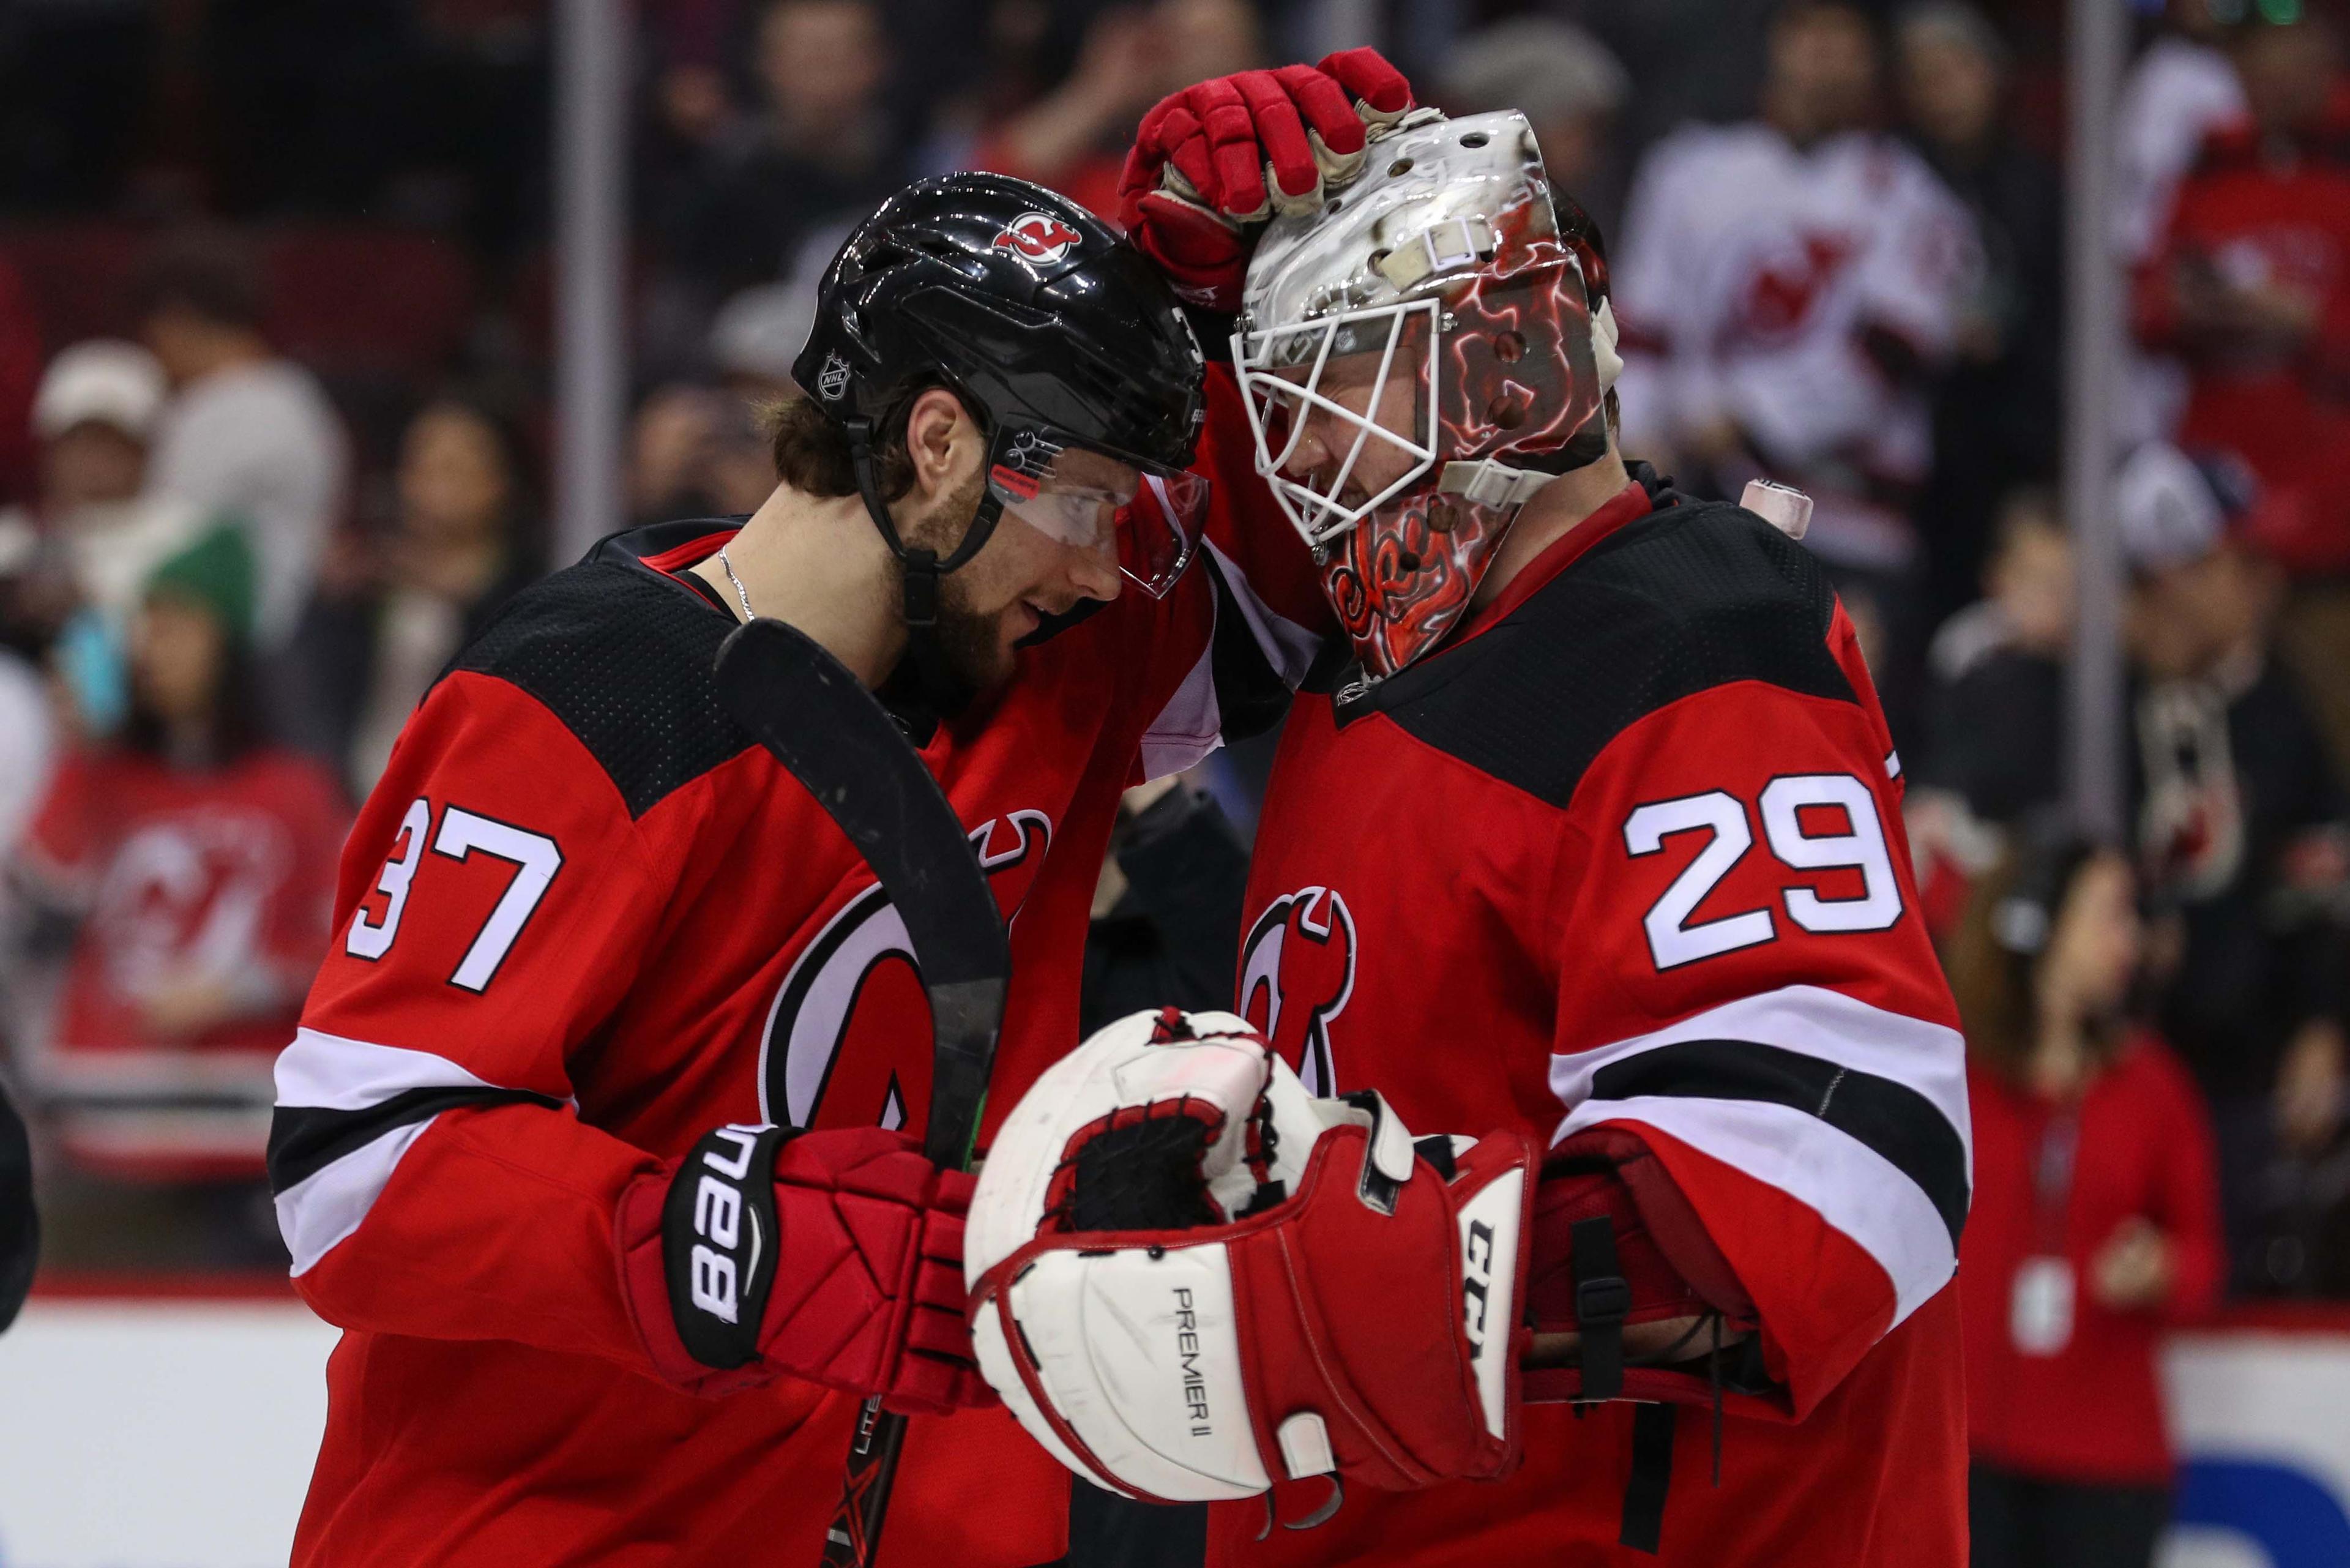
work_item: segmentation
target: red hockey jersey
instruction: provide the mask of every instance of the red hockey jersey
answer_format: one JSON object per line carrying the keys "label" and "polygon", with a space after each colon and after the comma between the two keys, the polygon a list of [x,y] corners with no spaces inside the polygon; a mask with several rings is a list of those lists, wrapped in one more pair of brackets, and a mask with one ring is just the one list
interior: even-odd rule
{"label": "red hockey jersey", "polygon": [[[299,1290],[322,1314],[348,1329],[329,1366],[329,1425],[293,1554],[297,1564],[698,1564],[817,1562],[857,1402],[789,1379],[713,1402],[654,1383],[621,1297],[613,1243],[613,1205],[627,1183],[723,1122],[919,1126],[928,1096],[931,1032],[901,922],[830,819],[716,704],[711,664],[733,619],[672,575],[723,544],[732,525],[681,523],[625,535],[517,597],[422,702],[354,830],[342,868],[334,947],[278,1071],[271,1168]],[[990,1109],[998,1115],[1076,1038],[1079,966],[1092,895],[1121,788],[1204,754],[1234,700],[1257,700],[1287,637],[1221,550],[1157,603],[1132,593],[1020,656],[1015,680],[983,707],[935,730],[921,749],[978,847],[1011,926],[1014,971]],[[998,1410],[914,1421],[889,1529],[892,1557],[976,1568],[1022,1568],[1063,1552],[1068,1479]]]}
{"label": "red hockey jersey", "polygon": [[[302,754],[264,748],[218,768],[183,769],[129,750],[105,748],[69,757],[53,781],[22,851],[26,868],[47,895],[84,915],[50,1036],[28,1061],[65,1148],[83,1163],[133,1179],[179,1180],[259,1176],[269,1122],[272,1069],[325,945],[336,857],[350,816],[340,787],[328,769]],[[153,1009],[177,989],[217,991],[229,1011],[194,1031],[161,1026]]]}
{"label": "red hockey jersey", "polygon": [[[1454,645],[1367,691],[1325,659],[1292,714],[1261,824],[1248,899],[1240,1004],[1319,1090],[1381,1089],[1417,1134],[1513,1126],[1550,1141],[1600,1125],[1637,1137],[1667,1168],[1755,1306],[1776,1398],[1733,1401],[1714,1486],[1707,1418],[1644,1422],[1669,1445],[1636,1465],[1638,1405],[1529,1407],[1524,1466],[1509,1480],[1401,1496],[1353,1490],[1328,1524],[1255,1542],[1263,1511],[1252,1503],[1214,1509],[1211,1563],[1653,1563],[1622,1540],[1656,1531],[1666,1563],[1956,1568],[1964,1561],[1965,1428],[1951,1275],[1970,1181],[1963,1057],[1954,1011],[1920,918],[1900,826],[1898,765],[1849,625],[1813,557],[1751,514],[1633,485],[1535,561]],[[1318,1481],[1279,1499],[1283,1518],[1300,1518],[1327,1496]]]}

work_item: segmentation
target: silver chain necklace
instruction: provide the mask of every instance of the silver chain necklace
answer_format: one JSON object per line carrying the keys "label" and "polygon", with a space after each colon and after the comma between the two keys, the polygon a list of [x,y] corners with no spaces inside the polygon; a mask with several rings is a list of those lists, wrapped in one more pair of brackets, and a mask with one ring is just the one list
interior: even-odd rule
{"label": "silver chain necklace", "polygon": [[716,554],[723,569],[735,591],[742,607],[743,618],[746,623],[754,618],[745,589],[732,566],[725,547],[722,546]]}

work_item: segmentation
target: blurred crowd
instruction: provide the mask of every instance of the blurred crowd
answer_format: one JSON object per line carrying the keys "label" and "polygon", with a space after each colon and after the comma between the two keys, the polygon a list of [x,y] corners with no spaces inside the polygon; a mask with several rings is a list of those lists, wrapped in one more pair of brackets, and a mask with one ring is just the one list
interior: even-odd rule
{"label": "blurred crowd", "polygon": [[[2086,846],[2061,820],[2073,565],[2057,481],[2065,207],[2058,6],[1815,0],[1380,4],[1374,0],[678,0],[639,12],[633,111],[635,397],[626,506],[636,519],[749,511],[770,487],[756,406],[786,394],[820,266],[851,221],[910,177],[974,166],[1032,177],[1109,212],[1122,149],[1145,108],[1191,80],[1373,38],[1447,109],[1523,109],[1558,181],[1600,221],[1625,339],[1624,446],[1705,495],[1771,476],[1814,495],[1811,545],[1835,571],[1899,741],[1921,882],[1977,1055],[1978,1204],[1965,1265],[1990,1367],[2125,1341],[2229,1294],[2350,1298],[2350,89],[2336,18],[2303,0],[2142,3],[2118,121],[2115,210],[2092,215],[2130,277],[2131,363],[2112,418],[2127,570],[2129,842]],[[0,16],[0,1061],[36,1111],[59,1264],[266,1262],[276,1247],[258,1176],[270,1072],[321,948],[339,836],[411,706],[455,650],[513,591],[546,567],[548,18],[531,0],[365,0],[332,8],[55,0]],[[1241,863],[1190,793],[1134,802],[1136,875],[1105,874],[1102,990],[1228,971],[1231,935],[1211,915]],[[2031,1472],[2047,1426],[1991,1378],[1992,1449]],[[1202,780],[1245,829],[1263,753],[1243,751]],[[1222,880],[1169,891],[1180,933],[1152,938],[1146,909],[1186,865]],[[2107,1479],[2145,1480],[2162,1464],[2116,1440]]]}

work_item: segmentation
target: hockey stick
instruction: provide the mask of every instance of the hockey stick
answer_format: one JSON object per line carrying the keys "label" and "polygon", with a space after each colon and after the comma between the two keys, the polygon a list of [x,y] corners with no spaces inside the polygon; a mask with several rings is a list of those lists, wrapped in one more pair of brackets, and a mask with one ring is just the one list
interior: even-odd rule
{"label": "hockey stick", "polygon": [[[1011,965],[1005,925],[972,846],[932,774],[877,700],[825,649],[786,623],[761,618],[736,628],[718,650],[715,675],[719,701],[815,798],[867,862],[903,922],[931,1012],[935,1054],[923,1153],[941,1168],[968,1168],[1000,1029]],[[872,1568],[907,1424],[904,1417],[882,1409],[878,1396],[864,1406],[847,1458],[844,1489],[822,1551],[823,1568]]]}

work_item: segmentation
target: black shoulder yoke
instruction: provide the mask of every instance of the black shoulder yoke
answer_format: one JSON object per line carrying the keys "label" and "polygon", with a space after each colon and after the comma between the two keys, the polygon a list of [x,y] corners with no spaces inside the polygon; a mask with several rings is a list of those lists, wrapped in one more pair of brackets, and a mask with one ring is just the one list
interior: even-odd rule
{"label": "black shoulder yoke", "polygon": [[727,522],[659,525],[607,540],[582,561],[537,582],[515,597],[450,667],[508,680],[546,707],[596,758],[619,790],[632,818],[639,818],[670,794],[755,743],[722,711],[712,679],[716,649],[734,623],[690,589],[646,567],[638,557],[693,534],[723,529]]}
{"label": "black shoulder yoke", "polygon": [[1419,739],[1551,804],[1565,806],[1587,767],[1616,735],[1664,705],[1717,686],[1752,680],[1808,695],[1854,701],[1858,698],[1827,647],[1835,595],[1817,560],[1763,520],[1734,505],[1682,501],[1626,524],[1534,594],[1500,625],[1338,705],[1341,724],[1378,711]]}

